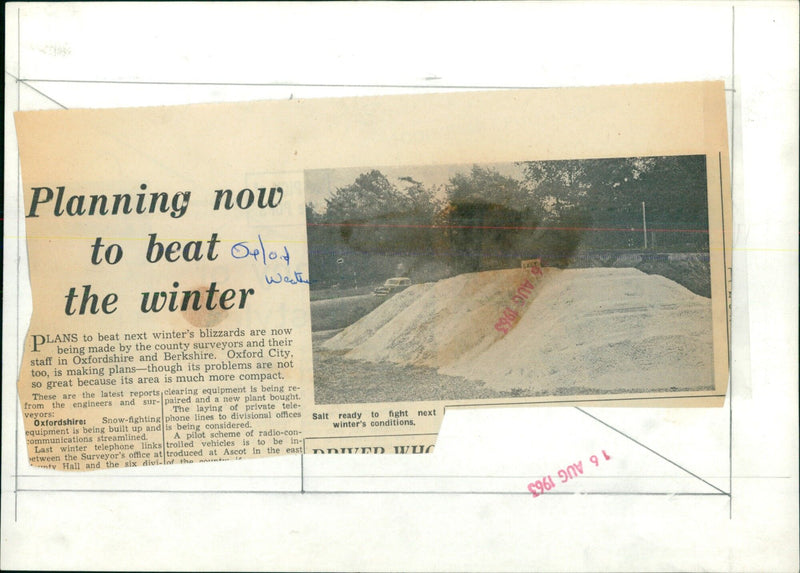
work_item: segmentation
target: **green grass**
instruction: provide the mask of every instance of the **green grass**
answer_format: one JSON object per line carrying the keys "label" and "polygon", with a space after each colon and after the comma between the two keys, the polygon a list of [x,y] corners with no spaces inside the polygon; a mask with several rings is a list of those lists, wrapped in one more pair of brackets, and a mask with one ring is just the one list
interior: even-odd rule
{"label": "green grass", "polygon": [[368,295],[344,297],[313,301],[311,303],[311,315],[312,331],[330,330],[343,328],[350,325],[373,310],[388,298],[378,297],[368,293]]}

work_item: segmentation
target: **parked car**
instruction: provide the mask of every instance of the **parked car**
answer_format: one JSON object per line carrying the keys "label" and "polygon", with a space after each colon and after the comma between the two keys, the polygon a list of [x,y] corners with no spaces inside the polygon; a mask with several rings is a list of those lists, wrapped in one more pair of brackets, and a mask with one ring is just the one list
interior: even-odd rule
{"label": "parked car", "polygon": [[411,281],[409,278],[401,277],[394,277],[386,280],[384,284],[374,289],[374,296],[388,296],[397,292],[399,292],[405,289],[411,285]]}

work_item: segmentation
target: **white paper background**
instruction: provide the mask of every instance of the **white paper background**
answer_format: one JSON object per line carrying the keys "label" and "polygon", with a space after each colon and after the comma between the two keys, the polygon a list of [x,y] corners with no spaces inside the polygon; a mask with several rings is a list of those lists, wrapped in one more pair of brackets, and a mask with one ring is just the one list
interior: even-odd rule
{"label": "white paper background", "polygon": [[[377,4],[8,4],[6,10],[6,105],[2,449],[2,568],[35,568],[357,570],[666,570],[797,571],[797,474],[798,8],[795,2],[553,3]],[[304,494],[298,493],[299,458],[285,458],[134,473],[110,472],[65,477],[27,466],[14,386],[30,307],[12,111],[19,109],[114,107],[263,99],[434,92],[457,88],[573,86],[724,79],[729,98],[733,167],[734,250],[733,401],[717,411],[591,409],[586,412],[613,425],[615,432],[574,408],[449,411],[434,456],[303,458]],[[547,496],[533,500],[524,487],[539,471],[547,473],[604,448],[613,458],[584,489],[604,494]],[[646,492],[678,492],[682,495],[634,495],[638,486]],[[618,432],[623,432],[663,456],[655,456]]]}

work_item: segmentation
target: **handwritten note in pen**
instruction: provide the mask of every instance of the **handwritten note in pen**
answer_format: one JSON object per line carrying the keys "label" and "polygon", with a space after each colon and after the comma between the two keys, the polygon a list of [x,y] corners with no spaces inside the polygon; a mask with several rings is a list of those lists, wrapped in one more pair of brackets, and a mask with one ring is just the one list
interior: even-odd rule
{"label": "handwritten note in pen", "polygon": [[302,272],[291,269],[291,257],[287,246],[283,246],[275,250],[269,250],[265,248],[261,235],[257,235],[258,245],[251,245],[248,241],[237,242],[231,248],[230,254],[236,260],[246,260],[251,257],[255,262],[264,266],[266,270],[264,276],[266,285],[286,284],[293,285],[311,284],[311,280],[304,277]]}

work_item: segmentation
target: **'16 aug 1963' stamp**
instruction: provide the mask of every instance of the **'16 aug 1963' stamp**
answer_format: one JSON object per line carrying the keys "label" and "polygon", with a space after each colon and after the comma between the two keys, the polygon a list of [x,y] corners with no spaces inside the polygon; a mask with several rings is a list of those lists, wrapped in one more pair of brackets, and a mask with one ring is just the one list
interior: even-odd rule
{"label": "'16 aug 1963' stamp", "polygon": [[[557,484],[553,480],[552,476],[549,475],[528,484],[527,488],[532,494],[534,498],[555,488]],[[584,470],[582,460],[581,460],[557,471],[560,479],[560,483],[565,483],[582,475]],[[602,459],[609,460],[612,458],[603,450],[601,451],[603,458],[593,455],[589,456],[589,461],[596,466],[599,466]]]}

